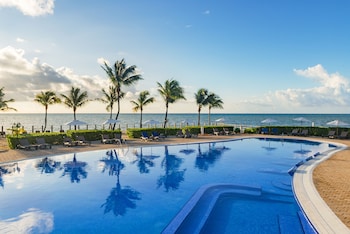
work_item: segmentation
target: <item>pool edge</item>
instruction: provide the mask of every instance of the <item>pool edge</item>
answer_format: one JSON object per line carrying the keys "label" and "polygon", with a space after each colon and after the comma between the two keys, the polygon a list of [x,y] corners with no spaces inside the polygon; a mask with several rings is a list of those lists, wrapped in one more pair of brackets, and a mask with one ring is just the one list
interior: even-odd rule
{"label": "pool edge", "polygon": [[[310,160],[306,163],[298,167],[293,176],[293,188],[297,201],[306,215],[310,222],[319,233],[350,233],[350,229],[342,222],[330,208],[322,198],[318,192],[313,182],[313,170],[322,162],[326,160],[336,153],[345,149],[347,146],[343,144],[331,142],[338,148],[327,153],[319,155],[313,159]],[[320,141],[318,142],[331,143],[324,141]]]}

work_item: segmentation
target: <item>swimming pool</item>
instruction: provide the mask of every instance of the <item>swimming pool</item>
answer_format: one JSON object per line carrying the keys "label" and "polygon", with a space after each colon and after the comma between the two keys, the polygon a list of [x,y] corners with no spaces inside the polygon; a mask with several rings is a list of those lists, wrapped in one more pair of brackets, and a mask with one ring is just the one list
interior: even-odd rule
{"label": "swimming pool", "polygon": [[209,184],[227,184],[240,185],[252,188],[259,188],[263,196],[256,197],[240,193],[225,193],[217,199],[204,225],[203,233],[210,233],[213,228],[228,233],[243,230],[247,233],[280,233],[281,229],[294,226],[300,209],[293,196],[291,185],[291,177],[288,172],[294,165],[310,156],[336,148],[327,143],[299,140],[259,138],[228,141],[179,145],[117,148],[112,150],[77,153],[23,161],[1,165],[0,190],[0,232],[10,231],[28,233],[161,233],[186,203],[200,188]]}

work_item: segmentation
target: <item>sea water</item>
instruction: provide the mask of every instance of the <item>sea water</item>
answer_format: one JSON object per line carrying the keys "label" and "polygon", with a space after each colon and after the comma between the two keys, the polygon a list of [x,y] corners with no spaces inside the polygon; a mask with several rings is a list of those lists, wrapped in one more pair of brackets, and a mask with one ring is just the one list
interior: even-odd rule
{"label": "sea water", "polygon": [[[328,127],[327,123],[333,120],[337,119],[350,124],[350,114],[226,114],[211,114],[210,116],[206,113],[202,113],[200,117],[200,125],[214,125],[223,123],[240,127],[268,126],[261,121],[270,118],[277,121],[270,125],[286,126],[321,126]],[[45,113],[34,114],[2,113],[0,115],[0,126],[5,130],[10,128],[15,123],[20,123],[27,131],[36,130],[41,130],[44,123]],[[109,114],[96,113],[86,114],[80,114],[78,113],[76,118],[87,123],[86,126],[79,126],[80,129],[101,129],[108,126],[101,124],[109,118]],[[61,129],[65,130],[70,128],[64,124],[72,120],[73,120],[73,114],[66,113],[64,114],[48,114],[47,119],[47,129],[57,131]],[[194,113],[171,114],[171,112],[168,116],[168,122],[169,126],[173,126],[198,125],[198,114]],[[140,113],[133,113],[131,114],[120,114],[118,120],[120,121],[117,125],[123,130],[130,128],[136,128],[140,126]],[[147,127],[162,126],[164,120],[165,114],[147,114],[142,115],[143,122],[149,120],[154,120],[155,124],[143,124],[143,127]],[[294,118],[303,117],[310,121],[303,122],[295,121]],[[112,117],[115,118],[115,113]]]}

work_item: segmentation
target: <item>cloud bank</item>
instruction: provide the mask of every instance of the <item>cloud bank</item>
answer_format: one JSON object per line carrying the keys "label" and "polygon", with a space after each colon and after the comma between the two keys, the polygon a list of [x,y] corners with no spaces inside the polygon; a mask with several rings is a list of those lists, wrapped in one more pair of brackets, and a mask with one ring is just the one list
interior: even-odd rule
{"label": "cloud bank", "polygon": [[32,16],[34,17],[49,14],[53,14],[54,4],[54,0],[0,0],[0,7],[12,7],[16,8],[20,11],[25,15]]}
{"label": "cloud bank", "polygon": [[33,58],[31,62],[24,57],[25,53],[24,50],[8,46],[0,50],[0,82],[5,88],[6,98],[13,98],[17,101],[33,101],[36,94],[46,90],[53,90],[58,94],[67,92],[72,86],[81,88],[83,90],[87,90],[90,98],[96,98],[103,87],[108,87],[108,79],[95,76],[83,75],[75,74],[73,70],[67,67],[55,68],[46,63],[42,63],[38,58]]}
{"label": "cloud bank", "polygon": [[294,112],[297,110],[304,112],[323,112],[323,109],[339,111],[345,108],[350,102],[350,91],[349,80],[337,72],[335,73],[328,73],[326,69],[320,64],[315,65],[315,66],[304,69],[295,69],[293,70],[296,75],[315,81],[316,86],[305,89],[290,89],[272,91],[268,93],[263,97],[257,97],[243,101],[244,105],[254,106],[258,111],[265,110],[268,112],[275,110],[284,110],[284,112]]}

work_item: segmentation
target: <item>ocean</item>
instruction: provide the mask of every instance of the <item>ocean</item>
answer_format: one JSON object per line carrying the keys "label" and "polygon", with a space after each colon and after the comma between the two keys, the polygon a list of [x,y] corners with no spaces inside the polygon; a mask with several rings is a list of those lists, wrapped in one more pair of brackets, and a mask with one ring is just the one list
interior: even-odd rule
{"label": "ocean", "polygon": [[[340,120],[346,123],[350,123],[350,114],[219,114],[215,113],[210,115],[210,124],[214,125],[223,123],[245,128],[250,127],[271,125],[282,126],[318,126],[329,127],[328,122],[335,120]],[[14,123],[20,123],[28,133],[29,132],[40,131],[44,123],[44,113],[39,114],[0,113],[0,127],[4,130],[11,128]],[[108,128],[108,125],[101,124],[109,118],[109,114],[94,113],[88,114],[81,114],[77,113],[77,119],[78,119],[87,123],[87,125],[78,126],[81,129],[99,129]],[[66,130],[70,129],[70,126],[64,124],[74,119],[72,113],[66,113],[64,114],[48,114],[47,130],[58,131],[61,129]],[[168,114],[169,125],[174,126],[197,125],[198,114],[192,114]],[[140,117],[140,113],[133,113],[131,114],[120,114],[119,117],[120,122],[116,125],[125,131],[128,128],[135,128],[139,127]],[[143,114],[143,122],[150,120],[154,120],[153,124],[144,124],[143,127],[157,126],[161,126],[164,119],[164,114],[160,114]],[[209,121],[208,114],[206,113],[201,113],[201,125],[207,125]],[[311,121],[308,122],[302,122],[296,121],[293,119],[303,117]],[[269,118],[276,120],[276,122],[264,124],[262,121]]]}

